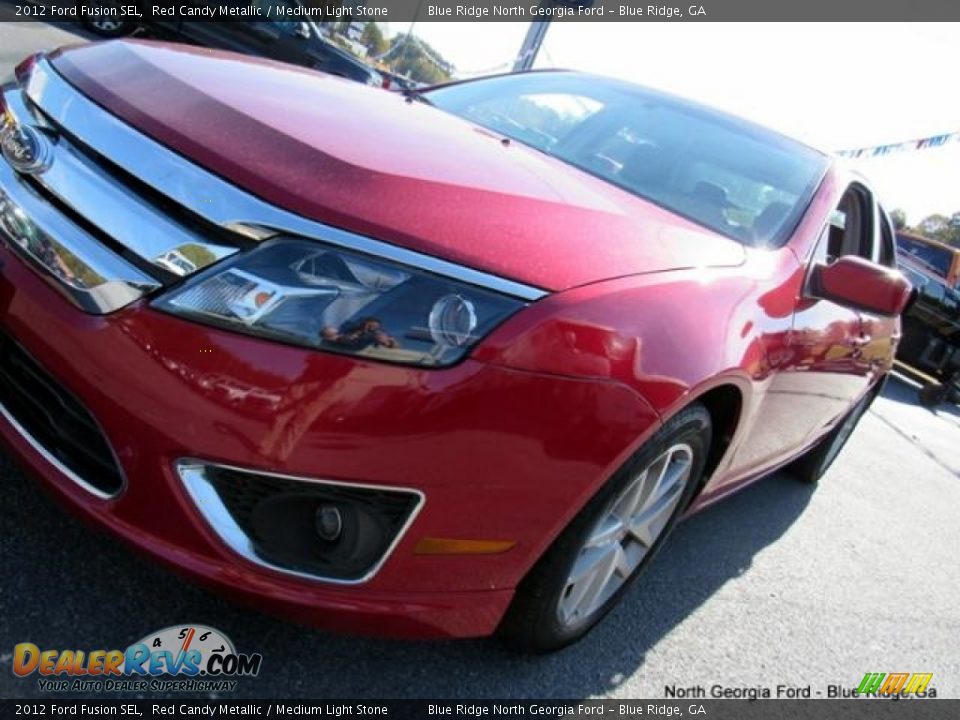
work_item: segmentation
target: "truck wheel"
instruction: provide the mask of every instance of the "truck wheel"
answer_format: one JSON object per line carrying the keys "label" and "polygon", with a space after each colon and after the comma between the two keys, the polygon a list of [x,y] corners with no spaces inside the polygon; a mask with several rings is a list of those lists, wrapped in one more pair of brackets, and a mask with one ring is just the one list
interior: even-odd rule
{"label": "truck wheel", "polygon": [[939,405],[946,400],[949,390],[948,386],[931,383],[926,383],[918,392],[918,399],[921,406],[928,408],[933,408]]}
{"label": "truck wheel", "polygon": [[614,607],[630,584],[644,571],[665,540],[700,482],[711,440],[711,418],[705,408],[696,403],[673,417],[617,471],[560,535],[519,586],[515,598],[499,630],[507,645],[522,652],[541,653],[556,650],[580,639]]}
{"label": "truck wheel", "polygon": [[115,38],[125,36],[133,32],[136,28],[135,23],[129,21],[107,20],[93,20],[89,21],[84,21],[83,25],[92,32],[102,37]]}

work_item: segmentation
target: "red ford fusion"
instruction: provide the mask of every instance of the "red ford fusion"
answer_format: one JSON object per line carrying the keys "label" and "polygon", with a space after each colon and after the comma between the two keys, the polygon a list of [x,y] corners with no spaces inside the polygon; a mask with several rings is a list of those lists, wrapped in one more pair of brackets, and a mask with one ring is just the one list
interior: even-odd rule
{"label": "red ford fusion", "polygon": [[760,127],[678,98],[608,79],[569,72],[533,72],[446,85],[404,98],[304,69],[175,45],[119,42],[81,46],[27,59],[4,87],[0,181],[0,431],[13,452],[74,512],[195,580],[294,619],[344,631],[427,637],[503,636],[518,649],[544,652],[575,641],[599,621],[649,563],[678,520],[784,465],[810,483],[825,473],[890,371],[910,286],[896,270],[892,226],[868,185],[817,151]]}

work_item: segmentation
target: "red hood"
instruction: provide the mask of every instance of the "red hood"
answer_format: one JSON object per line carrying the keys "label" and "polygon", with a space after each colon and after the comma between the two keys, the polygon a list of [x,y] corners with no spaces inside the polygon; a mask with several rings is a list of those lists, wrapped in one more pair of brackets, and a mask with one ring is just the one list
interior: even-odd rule
{"label": "red hood", "polygon": [[58,71],[95,102],[162,143],[269,202],[313,219],[554,291],[617,276],[704,265],[737,265],[745,259],[743,247],[565,164],[516,143],[503,145],[498,135],[424,104],[407,102],[398,95],[293,66],[185,46],[128,41],[80,46],[60,51],[51,58]]}

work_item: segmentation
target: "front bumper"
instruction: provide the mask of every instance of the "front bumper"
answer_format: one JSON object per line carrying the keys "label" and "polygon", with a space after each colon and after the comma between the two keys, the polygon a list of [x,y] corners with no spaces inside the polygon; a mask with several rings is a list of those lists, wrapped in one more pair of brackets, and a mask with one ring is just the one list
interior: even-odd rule
{"label": "front bumper", "polygon": [[[478,636],[494,632],[520,580],[574,513],[656,424],[656,415],[629,390],[619,385],[521,372],[469,360],[447,370],[420,370],[297,349],[197,325],[152,310],[143,301],[108,315],[88,315],[67,301],[41,275],[4,247],[0,249],[0,325],[91,411],[106,435],[127,481],[116,497],[100,498],[65,475],[9,421],[0,417],[0,433],[12,448],[73,511],[192,578],[285,617],[337,630],[403,636]],[[204,520],[173,468],[184,457],[253,469],[379,486],[418,489],[426,498],[418,515],[374,576],[361,584],[344,586],[289,575],[257,565],[230,550]],[[412,549],[424,537],[515,540],[511,550],[495,555],[417,555]]]}

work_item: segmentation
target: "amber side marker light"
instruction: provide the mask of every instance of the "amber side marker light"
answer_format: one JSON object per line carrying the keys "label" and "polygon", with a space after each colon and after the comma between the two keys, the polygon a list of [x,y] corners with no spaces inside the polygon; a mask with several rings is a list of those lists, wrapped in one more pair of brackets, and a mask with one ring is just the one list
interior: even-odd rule
{"label": "amber side marker light", "polygon": [[510,540],[477,540],[444,538],[424,537],[419,540],[414,548],[414,554],[427,555],[475,554],[499,554],[507,551],[516,545],[516,541]]}

